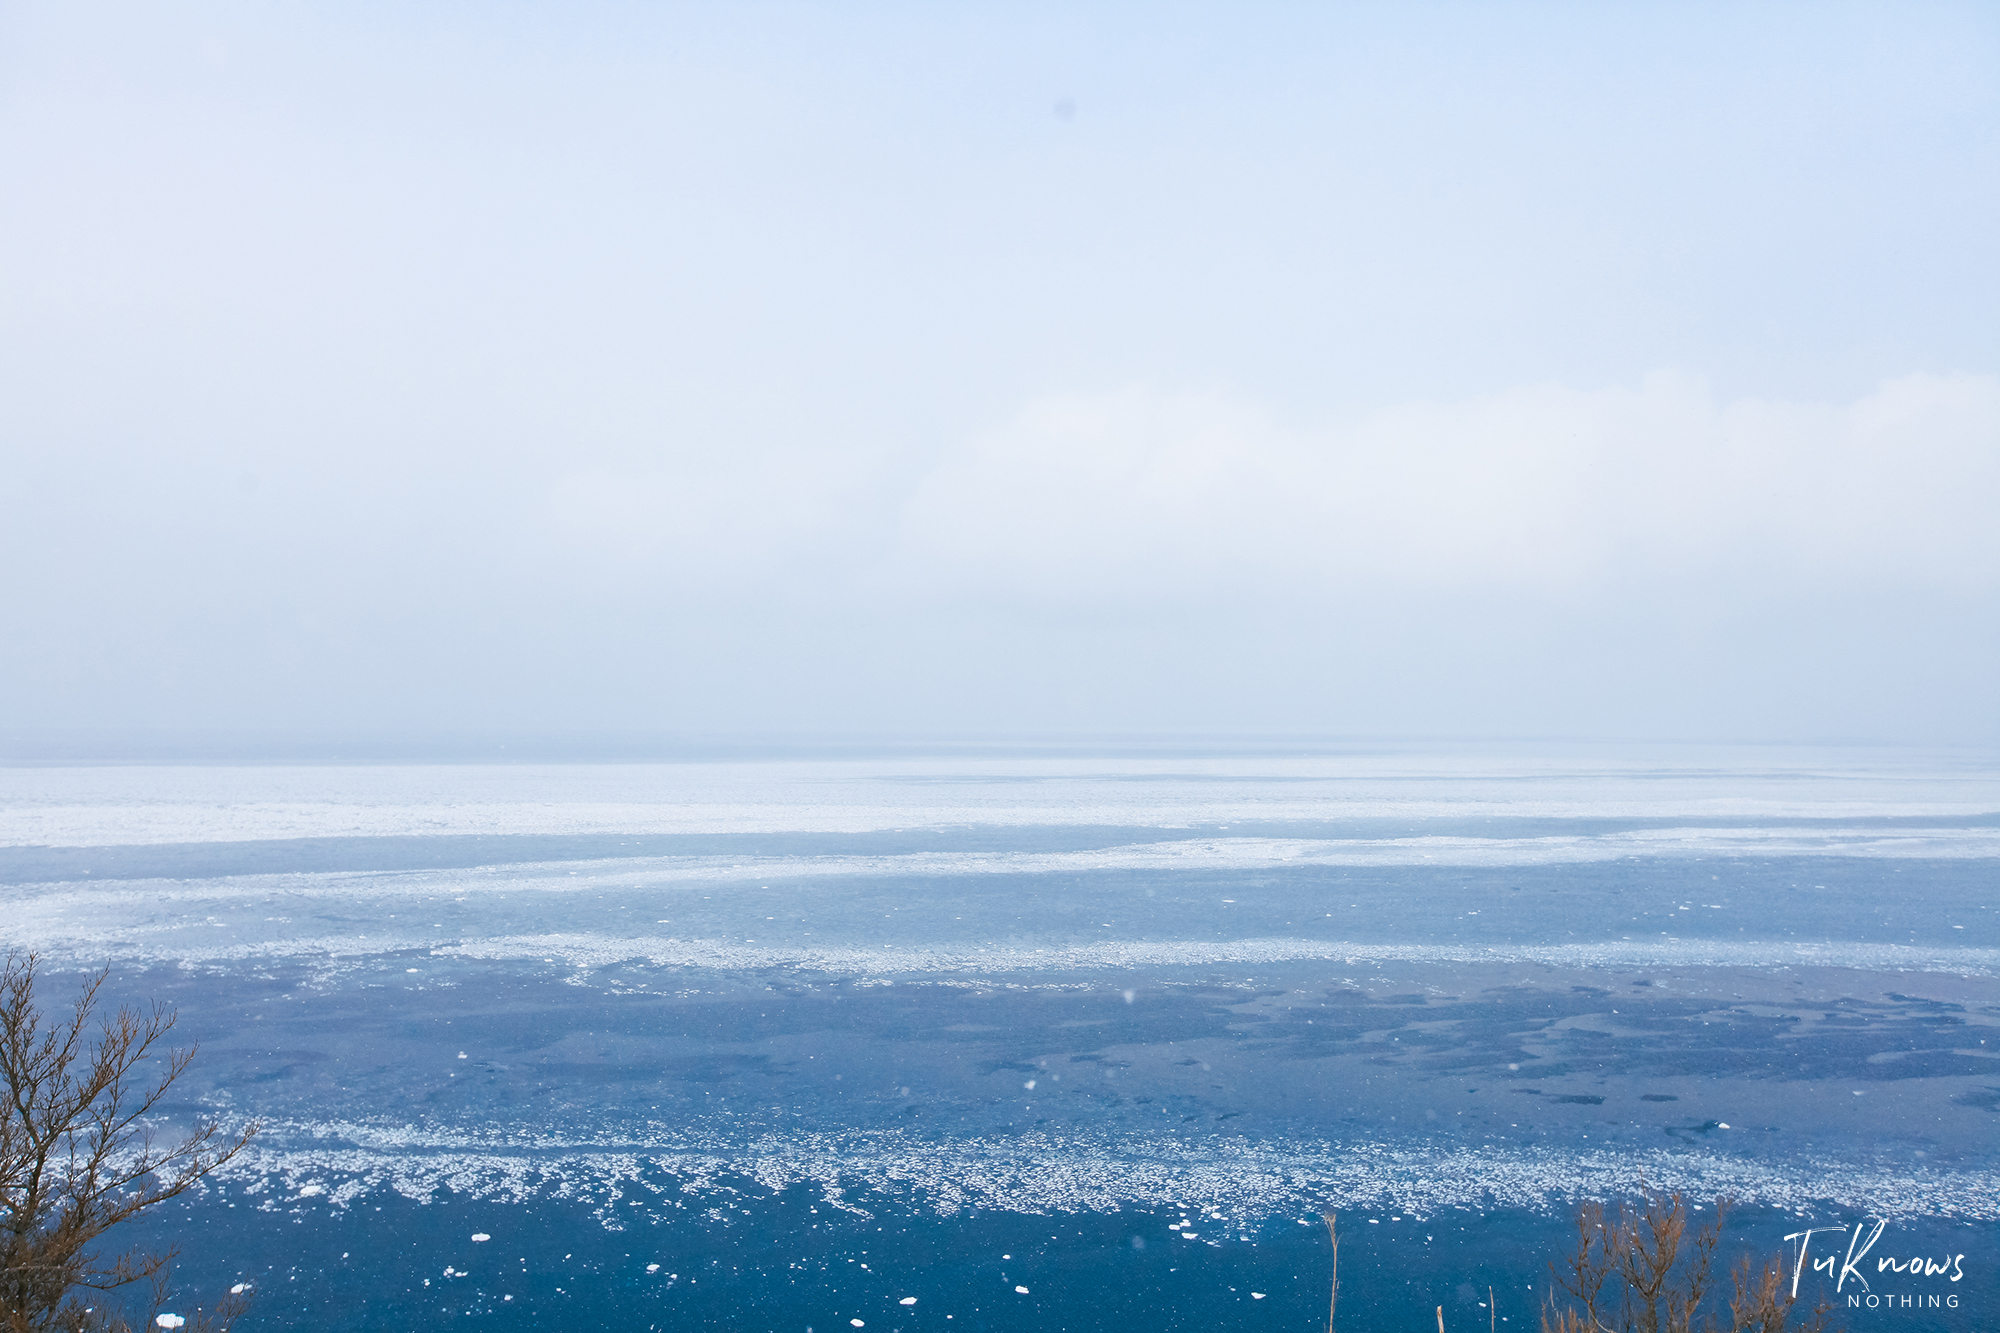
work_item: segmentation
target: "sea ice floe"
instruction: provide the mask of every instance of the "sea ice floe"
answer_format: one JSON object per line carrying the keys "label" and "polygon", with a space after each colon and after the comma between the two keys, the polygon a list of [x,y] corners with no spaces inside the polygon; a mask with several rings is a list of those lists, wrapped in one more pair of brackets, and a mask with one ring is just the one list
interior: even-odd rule
{"label": "sea ice floe", "polygon": [[1984,809],[1983,768],[1931,753],[1714,749],[1671,753],[1633,747],[1614,760],[1590,753],[1448,753],[1420,747],[1362,754],[986,755],[605,765],[112,766],[0,771],[0,844],[86,846],[348,837],[845,832],[961,826],[1217,827],[1259,820],[1296,824],[1340,815],[1354,820],[1409,819],[1476,812],[1491,818],[1635,817],[1653,820],[1950,815]]}
{"label": "sea ice floe", "polygon": [[1808,943],[1791,940],[1734,940],[1603,941],[1556,945],[1501,943],[1489,946],[1372,943],[1281,938],[1248,938],[1220,941],[1138,941],[1038,948],[911,947],[870,950],[830,947],[753,947],[725,942],[585,934],[498,937],[466,941],[437,951],[449,957],[500,961],[553,960],[584,971],[637,962],[654,966],[749,972],[778,969],[870,976],[937,974],[980,975],[1279,964],[1319,961],[1359,965],[1402,963],[1462,965],[1524,964],[1571,969],[1828,967],[1872,971],[1926,972],[1981,977],[2000,975],[2000,949],[1843,942]]}
{"label": "sea ice floe", "polygon": [[374,1193],[430,1202],[442,1196],[519,1203],[539,1198],[591,1199],[603,1224],[623,1228],[632,1197],[735,1198],[747,1181],[774,1193],[802,1186],[819,1192],[821,1204],[852,1214],[915,1206],[945,1217],[976,1210],[1033,1214],[1154,1210],[1206,1215],[1225,1227],[1233,1220],[1318,1212],[1324,1207],[1422,1217],[1450,1207],[1549,1209],[1574,1198],[1654,1186],[1790,1209],[1825,1204],[1889,1215],[2000,1219],[2000,1170],[1795,1157],[1763,1161],[1698,1149],[1629,1150],[1475,1146],[1446,1149],[1423,1140],[1185,1139],[1169,1135],[1028,1133],[928,1140],[903,1131],[731,1135],[661,1128],[605,1140],[527,1128],[513,1132],[426,1131],[410,1126],[275,1122],[211,1180],[270,1200],[264,1207],[303,1206],[305,1201],[272,1198],[271,1185],[305,1175],[334,1182],[322,1202],[338,1211]]}

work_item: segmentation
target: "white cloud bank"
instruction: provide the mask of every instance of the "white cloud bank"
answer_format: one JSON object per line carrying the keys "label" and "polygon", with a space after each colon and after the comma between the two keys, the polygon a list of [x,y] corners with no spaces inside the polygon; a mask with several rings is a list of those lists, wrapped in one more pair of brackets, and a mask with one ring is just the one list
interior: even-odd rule
{"label": "white cloud bank", "polygon": [[1409,734],[1982,739],[2000,735],[1992,690],[2000,568],[2000,377],[1904,374],[1844,404],[1722,397],[1692,375],[1659,372],[1619,388],[1527,386],[1479,397],[1390,405],[1332,421],[1228,391],[1140,387],[1033,397],[992,425],[940,424],[934,443],[870,443],[853,422],[716,442],[695,431],[596,443],[524,440],[486,461],[463,449],[375,446],[304,460],[252,490],[223,464],[112,468],[85,450],[43,453],[42,502],[1,540],[25,574],[9,591],[23,635],[0,660],[15,725],[362,719],[371,725],[824,729],[1298,729]]}
{"label": "white cloud bank", "polygon": [[1524,387],[1460,403],[1400,405],[1333,428],[1298,428],[1228,394],[1140,390],[1047,397],[938,460],[919,480],[901,518],[898,575],[920,583],[1061,598],[1126,597],[1215,589],[1246,581],[1341,591],[1402,588],[1584,590],[1630,577],[1972,589],[2000,583],[2000,381],[1980,375],[1908,374],[1847,405],[1716,399],[1700,379],[1662,371],[1633,388]]}
{"label": "white cloud bank", "polygon": [[1511,591],[1579,597],[1627,583],[1689,582],[1762,590],[1914,587],[1958,593],[2000,586],[2000,378],[1978,375],[1906,374],[1847,404],[1718,399],[1701,378],[1663,370],[1630,387],[1523,386],[1469,401],[1394,405],[1337,425],[1303,426],[1228,392],[1136,388],[1038,397],[1006,422],[919,457],[853,447],[663,452],[639,467],[597,466],[558,475],[548,491],[546,534],[594,579],[613,566],[663,592],[742,592],[791,585],[950,599],[988,596],[1062,603],[1172,599],[1257,587],[1293,595]]}

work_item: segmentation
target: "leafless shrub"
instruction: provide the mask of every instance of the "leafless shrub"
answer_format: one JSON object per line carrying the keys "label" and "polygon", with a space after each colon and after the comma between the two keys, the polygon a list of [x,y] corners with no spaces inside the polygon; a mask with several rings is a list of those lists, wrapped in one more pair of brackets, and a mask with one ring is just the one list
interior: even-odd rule
{"label": "leafless shrub", "polygon": [[[106,1231],[183,1192],[242,1150],[256,1127],[231,1138],[211,1121],[169,1145],[157,1144],[145,1120],[192,1061],[194,1047],[155,1051],[175,1023],[174,1011],[157,1006],[146,1012],[127,1007],[92,1024],[106,973],[87,980],[68,1019],[46,1020],[36,1003],[36,956],[9,952],[0,975],[0,1213],[0,1329],[7,1333],[124,1333],[131,1325],[104,1304],[104,1296],[144,1283],[151,1289],[153,1318],[166,1299],[173,1252],[132,1251],[105,1258],[96,1247]],[[223,1333],[242,1312],[248,1300],[241,1287],[207,1309],[184,1317],[188,1333]],[[149,1087],[134,1082],[136,1067],[151,1058],[159,1075]]]}
{"label": "leafless shrub", "polygon": [[1825,1333],[1830,1315],[1827,1306],[1797,1311],[1780,1255],[1759,1266],[1747,1256],[1732,1270],[1733,1295],[1727,1303],[1727,1319],[1704,1307],[1714,1282],[1714,1260],[1728,1203],[1720,1200],[1707,1224],[1690,1229],[1690,1206],[1679,1192],[1650,1191],[1636,1206],[1621,1206],[1613,1218],[1600,1202],[1581,1203],[1575,1216],[1576,1246],[1561,1264],[1550,1264],[1557,1291],[1545,1304],[1540,1321],[1543,1333],[1792,1333]]}

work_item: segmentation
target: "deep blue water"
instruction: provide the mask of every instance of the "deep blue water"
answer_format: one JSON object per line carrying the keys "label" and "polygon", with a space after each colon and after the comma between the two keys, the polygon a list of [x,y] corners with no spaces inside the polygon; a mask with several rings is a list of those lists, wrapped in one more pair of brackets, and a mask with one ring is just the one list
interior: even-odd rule
{"label": "deep blue water", "polygon": [[[1658,1185],[1737,1200],[1724,1250],[1769,1255],[1802,1228],[1885,1224],[1857,1279],[1809,1272],[1853,1327],[1979,1329],[1995,1317],[2000,1125],[2000,779],[1989,756],[1879,751],[1187,753],[954,756],[602,766],[92,767],[0,769],[0,886],[10,944],[40,949],[59,996],[66,974],[109,964],[118,996],[172,1003],[201,1051],[170,1112],[264,1126],[251,1153],[147,1228],[182,1245],[183,1304],[242,1280],[258,1293],[249,1327],[717,1327],[787,1329],[1323,1328],[1331,1261],[1321,1211],[1340,1219],[1343,1329],[1532,1326],[1573,1202]],[[1880,1270],[1879,1258],[1962,1253],[1958,1280]]]}
{"label": "deep blue water", "polygon": [[[284,1326],[429,1327],[470,1319],[494,1328],[849,1329],[855,1317],[873,1330],[1320,1329],[1326,1322],[1332,1250],[1319,1222],[1273,1216],[1220,1246],[1178,1240],[1175,1211],[1027,1215],[1003,1210],[970,1212],[945,1220],[891,1205],[863,1218],[828,1211],[810,1189],[770,1191],[743,1179],[728,1220],[700,1226],[649,1222],[607,1232],[586,1207],[546,1200],[502,1206],[448,1198],[426,1206],[401,1199],[276,1223],[258,1213],[196,1205],[159,1229],[197,1238],[183,1267],[188,1281],[255,1279],[263,1295],[257,1318]],[[1441,1305],[1449,1328],[1487,1328],[1490,1297],[1496,1326],[1533,1330],[1549,1280],[1547,1263],[1570,1243],[1566,1222],[1543,1211],[1450,1209],[1427,1216],[1342,1214],[1340,1327],[1363,1330],[1430,1327]],[[1982,1328],[1999,1295],[1990,1258],[2000,1237],[1993,1223],[1926,1218],[1891,1224],[1862,1265],[1873,1287],[1863,1293],[1851,1277],[1837,1307],[1848,1326],[1922,1330]],[[1799,1218],[1750,1207],[1731,1216],[1721,1253],[1729,1260],[1783,1249]],[[1960,1283],[1878,1274],[1875,1258],[1966,1254]],[[227,1261],[247,1251],[276,1256],[255,1268]],[[1909,1309],[1880,1302],[1911,1297]]]}

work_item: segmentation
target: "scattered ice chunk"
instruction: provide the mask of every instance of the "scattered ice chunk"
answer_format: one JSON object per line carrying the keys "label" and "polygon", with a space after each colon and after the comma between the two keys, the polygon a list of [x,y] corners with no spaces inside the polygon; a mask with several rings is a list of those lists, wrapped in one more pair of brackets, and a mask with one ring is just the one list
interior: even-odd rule
{"label": "scattered ice chunk", "polygon": [[468,1058],[467,1053],[461,1050],[457,1055],[457,1058],[463,1060]]}
{"label": "scattered ice chunk", "polygon": [[1037,1080],[1031,1079],[1024,1082],[1023,1087],[1028,1090],[1033,1090],[1036,1086]]}
{"label": "scattered ice chunk", "polygon": [[1014,1289],[1017,1294],[1029,1294],[1029,1288],[1018,1284]]}
{"label": "scattered ice chunk", "polygon": [[1718,1122],[1718,1128],[1725,1129],[1732,1128],[1727,1122]]}
{"label": "scattered ice chunk", "polygon": [[230,1294],[241,1294],[250,1288],[252,1284],[245,1282],[240,1282],[233,1285],[230,1289]]}
{"label": "scattered ice chunk", "polygon": [[854,1327],[859,1328],[865,1326],[865,1321],[859,1318],[854,1318],[850,1320],[850,1324]]}
{"label": "scattered ice chunk", "polygon": [[899,1302],[900,1305],[910,1306],[917,1303],[917,1298],[913,1296],[903,1297]]}
{"label": "scattered ice chunk", "polygon": [[1266,1293],[1258,1292],[1253,1291],[1251,1294],[1254,1300],[1261,1300],[1266,1298]]}
{"label": "scattered ice chunk", "polygon": [[646,1272],[650,1274],[655,1273],[660,1269],[661,1265],[658,1263],[651,1263],[646,1266]]}
{"label": "scattered ice chunk", "polygon": [[186,1323],[185,1317],[171,1313],[162,1313],[157,1316],[155,1321],[157,1326],[164,1329],[178,1329]]}
{"label": "scattered ice chunk", "polygon": [[484,1242],[488,1241],[492,1238],[488,1233],[481,1232],[479,1233],[473,1233],[470,1238],[474,1242]]}

